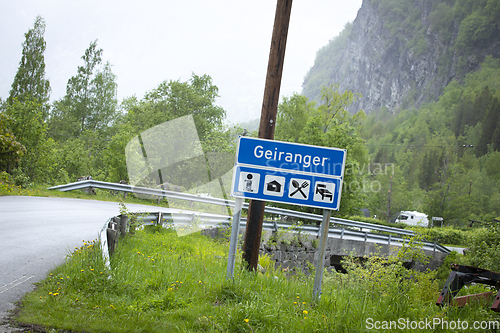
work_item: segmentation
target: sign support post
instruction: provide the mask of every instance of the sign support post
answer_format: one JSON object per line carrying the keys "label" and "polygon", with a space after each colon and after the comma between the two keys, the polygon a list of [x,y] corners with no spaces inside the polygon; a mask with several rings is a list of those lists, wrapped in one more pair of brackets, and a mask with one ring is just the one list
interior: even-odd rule
{"label": "sign support post", "polygon": [[316,264],[316,268],[315,279],[313,290],[313,298],[315,301],[319,301],[321,294],[321,288],[323,272],[326,243],[328,238],[329,226],[331,214],[331,210],[327,209],[324,209],[323,214],[323,219],[320,228],[320,241],[318,251],[318,256]]}
{"label": "sign support post", "polygon": [[227,275],[227,279],[234,279],[234,271],[237,248],[238,235],[240,223],[242,206],[243,206],[243,198],[235,198],[235,202],[234,213],[232,220],[232,229],[231,234],[229,251],[228,258]]}
{"label": "sign support post", "polygon": [[[232,185],[231,196],[235,198],[251,199],[255,202],[262,202],[266,201],[298,205],[323,209],[323,218],[319,233],[320,240],[317,258],[313,298],[317,301],[320,297],[326,246],[327,246],[331,211],[339,209],[347,151],[339,148],[316,146],[256,138],[244,137],[239,137]],[[237,241],[236,221],[234,222],[232,243]],[[234,261],[235,249],[232,244],[229,256]],[[247,245],[249,229],[247,220],[247,225],[245,241]],[[228,266],[228,277],[232,277],[231,267],[234,263]],[[255,255],[258,259],[258,251],[254,251]],[[243,253],[247,250],[244,244]],[[248,262],[244,255],[243,260]]]}

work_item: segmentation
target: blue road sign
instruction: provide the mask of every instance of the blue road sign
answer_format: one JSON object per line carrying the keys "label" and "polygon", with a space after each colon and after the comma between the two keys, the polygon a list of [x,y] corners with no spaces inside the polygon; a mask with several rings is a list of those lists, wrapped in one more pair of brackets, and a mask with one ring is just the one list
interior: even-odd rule
{"label": "blue road sign", "polygon": [[335,210],[339,209],[340,200],[346,155],[346,150],[342,149],[322,147],[245,137],[240,137],[239,141],[232,188],[232,196],[237,197],[307,206]]}
{"label": "blue road sign", "polygon": [[289,170],[295,172],[303,172],[333,176],[343,177],[344,171],[346,153],[346,149],[331,148],[269,140],[260,139],[248,137],[240,137],[236,164],[249,165],[268,168]]}

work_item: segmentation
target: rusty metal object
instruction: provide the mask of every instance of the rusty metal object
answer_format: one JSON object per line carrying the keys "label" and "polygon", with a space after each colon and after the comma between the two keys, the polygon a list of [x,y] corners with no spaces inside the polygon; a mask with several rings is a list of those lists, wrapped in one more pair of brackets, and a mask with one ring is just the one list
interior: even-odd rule
{"label": "rusty metal object", "polygon": [[[455,298],[462,287],[471,283],[477,283],[489,285],[495,287],[497,290],[500,289],[500,274],[495,272],[471,266],[452,264],[451,267],[452,271],[449,276],[437,300],[436,305],[443,306],[446,304],[451,304],[459,306],[464,306],[470,301],[489,298],[493,293],[491,292],[464,296]],[[500,312],[500,292],[499,290],[490,309],[496,312]]]}

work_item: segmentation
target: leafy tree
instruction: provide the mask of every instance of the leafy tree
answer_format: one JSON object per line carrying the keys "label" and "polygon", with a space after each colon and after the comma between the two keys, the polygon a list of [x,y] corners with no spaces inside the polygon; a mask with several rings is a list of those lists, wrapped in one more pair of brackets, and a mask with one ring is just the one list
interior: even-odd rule
{"label": "leafy tree", "polygon": [[49,124],[51,132],[60,144],[54,151],[64,163],[55,163],[59,165],[52,171],[56,174],[73,179],[83,175],[91,175],[96,178],[104,178],[107,173],[102,154],[116,130],[113,125],[119,114],[116,95],[117,91],[116,77],[112,72],[109,62],[103,64],[102,59],[103,50],[97,47],[97,40],[93,40],[82,57],[84,64],[77,69],[77,74],[69,79],[66,88],[66,95],[60,100],[55,102],[50,115]]}
{"label": "leafy tree", "polygon": [[422,189],[429,190],[439,179],[440,174],[439,169],[443,162],[443,153],[433,149],[426,152],[423,157],[420,175],[420,186]]}
{"label": "leafy tree", "polygon": [[72,77],[68,80],[65,97],[60,101],[56,102],[51,117],[51,129],[59,134],[73,136],[77,137],[86,131],[97,132],[100,137],[104,135],[117,116],[117,102],[116,95],[117,85],[115,81],[116,77],[112,72],[109,62],[103,65],[102,62],[102,54],[103,50],[97,48],[97,39],[89,44],[89,47],[82,57],[84,65],[78,67],[77,75]]}
{"label": "leafy tree", "polygon": [[147,93],[140,104],[140,108],[136,108],[136,125],[143,130],[170,120],[187,115],[192,115],[196,125],[199,137],[202,139],[213,129],[222,126],[226,113],[222,107],[215,105],[215,100],[218,96],[218,90],[217,86],[213,85],[212,79],[209,75],[198,76],[193,73],[190,80],[186,82],[174,81],[163,81],[158,87]]}
{"label": "leafy tree", "polygon": [[16,97],[11,105],[7,106],[6,114],[14,120],[11,126],[12,132],[18,139],[21,144],[26,148],[26,153],[19,163],[20,172],[24,173],[31,181],[38,180],[43,180],[44,174],[43,165],[49,152],[45,148],[47,142],[47,125],[43,120],[43,109],[42,105],[35,101],[26,101],[23,103],[19,102]]}
{"label": "leafy tree", "polygon": [[454,21],[452,8],[453,7],[446,3],[441,3],[436,5],[436,7],[430,15],[432,26],[431,24],[431,28],[433,32],[439,34],[439,35],[444,43],[447,44],[450,42],[453,36],[454,28]]}
{"label": "leafy tree", "polygon": [[282,102],[278,106],[279,108],[277,116],[277,124],[275,134],[275,139],[290,142],[298,142],[300,134],[307,123],[309,117],[315,108],[315,102],[310,102],[307,97],[295,93],[290,97],[284,97]]}
{"label": "leafy tree", "polygon": [[10,129],[12,125],[13,119],[3,112],[0,112],[0,171],[5,171],[11,173],[16,164],[26,152],[25,146],[20,143]]}
{"label": "leafy tree", "polygon": [[111,138],[102,153],[103,164],[105,165],[105,179],[111,182],[128,181],[128,175],[125,152],[125,148],[128,142],[137,134],[130,123],[125,122],[121,122],[116,126],[116,133]]}
{"label": "leafy tree", "polygon": [[500,179],[500,151],[496,151],[486,156],[485,155],[485,159],[484,168],[488,176],[495,179]]}
{"label": "leafy tree", "polygon": [[[478,155],[481,156],[487,153],[488,149],[488,145],[492,144],[493,142],[497,140],[498,132],[500,129],[500,104],[499,99],[495,97],[492,102],[486,110],[483,118],[482,125],[482,132],[478,142],[477,151]],[[496,141],[494,145],[496,147]]]}
{"label": "leafy tree", "polygon": [[14,149],[20,157],[21,152],[25,152],[23,158],[18,160],[17,168],[12,170],[12,159],[8,164],[7,169],[11,172],[15,172],[21,178],[33,181],[44,174],[41,166],[44,162],[46,155],[44,148],[47,130],[45,122],[49,107],[48,103],[50,92],[50,83],[45,77],[45,70],[44,53],[46,45],[44,38],[45,26],[44,20],[39,16],[35,19],[34,28],[29,30],[25,35],[21,60],[7,101],[3,106],[4,120],[9,119],[9,130],[4,133],[4,137],[13,135],[18,139],[10,141],[10,153]]}
{"label": "leafy tree", "polygon": [[31,100],[35,100],[41,105],[46,107],[50,96],[50,83],[45,77],[45,71],[44,52],[46,47],[46,43],[44,39],[45,27],[45,21],[38,15],[32,28],[25,35],[25,40],[23,44],[23,48],[22,55],[18,70],[12,84],[12,88],[9,96],[7,100],[8,104],[13,104],[15,99],[22,103]]}
{"label": "leafy tree", "polygon": [[[500,272],[500,262],[498,259],[498,254],[500,250],[500,222],[493,222],[484,229],[480,229],[472,238],[468,245],[469,250],[467,256],[468,264],[485,269],[491,270],[496,272]],[[500,216],[497,220],[500,220]]]}
{"label": "leafy tree", "polygon": [[[220,154],[230,151],[234,154],[234,137],[229,130],[223,127],[225,112],[221,107],[215,105],[215,100],[218,95],[218,89],[213,83],[209,75],[198,76],[193,73],[191,78],[188,82],[172,81],[164,81],[156,88],[147,93],[143,99],[139,100],[134,96],[124,99],[121,104],[123,117],[119,117],[115,124],[114,133],[102,154],[103,163],[106,167],[105,178],[113,181],[128,180],[125,152],[125,148],[131,139],[137,136],[139,141],[144,139],[141,133],[156,126],[183,116],[189,115],[193,117],[199,138],[206,156],[200,156],[201,160],[196,165],[206,165],[205,160],[220,162]],[[180,181],[193,176],[185,176],[189,167],[181,163],[177,163],[168,170],[162,170],[162,176],[155,177],[177,185],[188,186]],[[208,174],[208,170],[189,171],[193,173]],[[157,157],[148,155],[150,162]],[[234,155],[231,160],[231,168],[234,163]]]}
{"label": "leafy tree", "polygon": [[295,95],[289,99],[284,99],[278,109],[276,134],[278,133],[277,139],[314,145],[347,149],[347,156],[342,197],[339,214],[345,216],[355,214],[358,209],[362,208],[363,200],[365,195],[359,187],[363,182],[361,173],[362,165],[366,163],[366,153],[363,145],[363,141],[356,130],[360,120],[365,115],[362,111],[354,115],[350,115],[347,109],[357,96],[348,90],[341,94],[336,86],[322,87],[322,104],[317,107],[306,98]]}
{"label": "leafy tree", "polygon": [[479,11],[475,11],[462,21],[460,25],[456,46],[460,49],[470,49],[475,46],[480,47],[485,46],[491,39],[495,31],[495,27],[490,20]]}

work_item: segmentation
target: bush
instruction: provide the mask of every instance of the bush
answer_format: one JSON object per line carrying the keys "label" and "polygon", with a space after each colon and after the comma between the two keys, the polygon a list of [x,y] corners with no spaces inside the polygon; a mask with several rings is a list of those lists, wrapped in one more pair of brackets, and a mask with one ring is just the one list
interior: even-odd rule
{"label": "bush", "polygon": [[463,256],[459,255],[456,251],[452,251],[444,260],[442,264],[439,267],[436,272],[436,278],[438,281],[439,285],[439,289],[443,288],[446,281],[451,272],[451,264],[463,264]]}
{"label": "bush", "polygon": [[465,232],[452,227],[445,227],[443,228],[419,228],[414,230],[423,235],[424,239],[430,242],[437,242],[443,244],[458,245],[465,246],[470,236]]}
{"label": "bush", "polygon": [[493,223],[486,228],[478,229],[468,243],[469,250],[467,251],[466,258],[469,265],[497,272],[500,272],[500,261],[497,256],[500,252],[500,223]]}
{"label": "bush", "polygon": [[0,183],[4,183],[8,184],[12,181],[10,181],[10,176],[7,172],[3,171],[1,172],[0,173]]}

